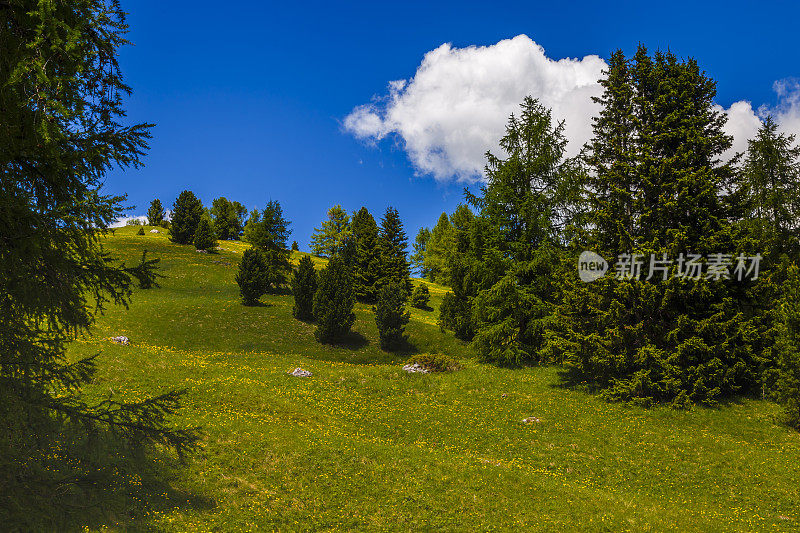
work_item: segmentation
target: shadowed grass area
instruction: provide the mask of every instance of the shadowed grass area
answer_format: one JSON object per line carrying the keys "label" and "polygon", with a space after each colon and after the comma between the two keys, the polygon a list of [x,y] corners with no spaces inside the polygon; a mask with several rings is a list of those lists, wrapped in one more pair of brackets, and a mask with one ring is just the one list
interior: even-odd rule
{"label": "shadowed grass area", "polygon": [[[463,370],[432,375],[406,374],[399,367],[409,356],[381,352],[370,307],[358,305],[354,341],[341,346],[320,345],[313,340],[313,325],[292,319],[292,296],[265,296],[261,307],[242,307],[233,278],[245,244],[222,242],[219,254],[204,254],[168,242],[164,233],[135,236],[135,228],[123,228],[108,239],[109,249],[134,262],[145,248],[162,260],[162,288],[137,292],[130,310],[114,308],[101,320],[94,336],[73,344],[73,356],[102,350],[99,376],[89,391],[99,396],[111,388],[126,398],[139,398],[173,388],[189,389],[180,422],[205,427],[204,449],[185,468],[168,467],[171,490],[192,494],[214,504],[166,507],[145,501],[134,525],[174,531],[353,529],[362,530],[484,530],[623,531],[796,530],[800,525],[800,436],[773,421],[780,408],[767,402],[745,400],[713,410],[640,409],[605,403],[595,397],[560,387],[556,368],[501,369],[475,362],[467,346],[436,327],[435,320],[445,288],[429,283],[432,311],[411,309],[410,352],[443,352],[460,360]],[[315,373],[311,379],[295,378],[285,374],[298,365]],[[119,347],[106,338],[126,334],[133,344]],[[126,521],[109,517],[109,527],[125,527]],[[526,417],[537,417],[540,422],[522,423]]]}

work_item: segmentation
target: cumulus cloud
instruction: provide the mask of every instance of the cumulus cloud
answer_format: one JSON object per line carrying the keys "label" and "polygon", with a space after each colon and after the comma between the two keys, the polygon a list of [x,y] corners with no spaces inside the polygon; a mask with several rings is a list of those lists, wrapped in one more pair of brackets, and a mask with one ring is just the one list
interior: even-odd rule
{"label": "cumulus cloud", "polygon": [[594,54],[580,59],[552,60],[545,55],[544,49],[524,34],[490,46],[458,48],[445,44],[427,53],[412,79],[390,82],[388,96],[355,108],[344,120],[345,129],[361,139],[376,142],[392,134],[397,134],[418,172],[433,175],[437,180],[458,179],[467,181],[481,176],[484,165],[486,150],[498,151],[498,143],[509,115],[516,111],[525,96],[532,95],[553,110],[554,119],[566,120],[565,129],[571,153],[576,153],[591,134],[591,123],[585,119],[595,114],[596,108],[590,97],[601,93],[597,82],[607,63]]}
{"label": "cumulus cloud", "polygon": [[121,217],[119,218],[108,227],[113,228],[118,228],[123,227],[127,225],[129,221],[138,220],[141,224],[146,225],[148,221],[148,217],[145,215],[139,215],[141,216]]}
{"label": "cumulus cloud", "polygon": [[[599,110],[591,98],[603,92],[598,82],[608,64],[596,55],[556,60],[549,58],[542,47],[524,34],[489,46],[458,48],[445,44],[427,53],[412,79],[389,82],[387,95],[355,108],[344,120],[344,130],[369,143],[376,143],[388,137],[394,137],[400,142],[418,173],[431,175],[441,181],[453,179],[468,181],[482,178],[486,150],[499,153],[498,139],[502,136],[508,116],[518,111],[521,100],[530,94],[552,110],[555,119],[564,121],[568,155],[575,155],[591,135],[591,119]],[[725,132],[734,136],[734,145],[725,157],[744,151],[757,130],[763,117],[772,113],[784,132],[800,134],[800,84],[794,79],[774,83],[779,103],[773,108],[762,106],[755,110],[750,102],[740,101],[723,110],[729,117]]]}

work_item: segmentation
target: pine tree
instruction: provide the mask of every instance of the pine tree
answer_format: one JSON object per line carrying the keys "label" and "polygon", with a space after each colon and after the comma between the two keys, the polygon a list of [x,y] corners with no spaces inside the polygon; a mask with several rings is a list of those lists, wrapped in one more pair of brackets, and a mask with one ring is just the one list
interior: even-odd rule
{"label": "pine tree", "polygon": [[257,248],[249,248],[244,251],[235,280],[239,287],[240,294],[243,304],[248,306],[255,305],[267,290],[269,286],[269,269],[263,252]]}
{"label": "pine tree", "polygon": [[299,251],[299,246],[297,240],[293,241],[291,247],[291,251]]}
{"label": "pine tree", "polygon": [[784,291],[780,306],[780,339],[778,343],[779,359],[778,399],[784,406],[787,423],[794,428],[800,430],[800,272],[796,265],[791,265],[784,287]]}
{"label": "pine tree", "polygon": [[260,248],[264,253],[269,268],[270,286],[276,290],[285,285],[288,276],[292,269],[289,260],[290,252],[287,248],[287,241],[291,231],[288,226],[290,222],[284,218],[282,208],[278,201],[270,201],[261,213],[254,212],[251,216],[245,229],[245,239],[254,246]]}
{"label": "pine tree", "polygon": [[358,300],[369,303],[374,302],[377,296],[377,289],[380,272],[380,252],[378,248],[378,226],[366,207],[362,207],[352,218],[352,234],[355,247],[355,256],[353,268],[354,291]]}
{"label": "pine tree", "polygon": [[427,284],[421,283],[414,288],[411,297],[411,306],[418,309],[429,310],[430,292]]}
{"label": "pine tree", "polygon": [[452,227],[449,216],[445,213],[442,213],[433,229],[424,254],[423,269],[427,278],[436,283],[448,283],[448,278],[449,274],[447,262],[447,256],[448,252],[452,247]]}
{"label": "pine tree", "polygon": [[396,209],[388,207],[381,221],[377,242],[377,246],[380,256],[380,272],[378,282],[379,289],[397,281],[403,288],[403,293],[406,298],[410,295],[411,287],[409,265],[406,258],[407,238],[399,214]]}
{"label": "pine tree", "polygon": [[346,211],[339,205],[335,205],[327,211],[327,220],[324,220],[320,228],[316,228],[311,238],[311,248],[314,255],[321,257],[331,257],[341,252],[345,242],[351,234],[350,222],[350,218]]}
{"label": "pine tree", "polygon": [[[443,261],[447,266],[446,271],[438,273],[442,283],[450,286],[452,291],[445,294],[441,305],[438,323],[441,328],[452,330],[457,338],[468,341],[472,339],[475,333],[475,325],[473,315],[473,301],[480,287],[476,281],[482,276],[478,269],[480,263],[478,259],[484,257],[485,228],[466,205],[460,204],[448,221],[446,239],[447,249],[443,251]],[[487,268],[490,263],[489,259],[497,259],[489,257],[485,262]]]}
{"label": "pine tree", "polygon": [[143,236],[144,234],[145,236],[144,226],[140,226],[138,232],[137,230],[137,235]]}
{"label": "pine tree", "polygon": [[[538,361],[545,341],[545,325],[553,313],[558,297],[557,279],[559,236],[558,219],[567,200],[561,197],[565,187],[575,173],[573,161],[563,158],[567,141],[563,133],[563,123],[553,124],[551,113],[536,100],[529,97],[522,102],[520,117],[511,116],[500,145],[505,154],[504,160],[488,153],[487,179],[478,196],[467,195],[472,204],[480,209],[480,219],[493,237],[481,254],[474,254],[482,285],[473,302],[472,307],[476,330],[473,344],[483,360],[506,365],[519,365]],[[458,242],[467,239],[454,220],[454,237],[456,248],[466,248]]]}
{"label": "pine tree", "polygon": [[237,202],[230,201],[224,197],[220,197],[213,200],[210,214],[213,219],[214,226],[214,230],[218,238],[224,240],[238,240],[244,228],[243,216],[247,213],[243,206]]}
{"label": "pine tree", "polygon": [[147,215],[148,221],[148,225],[155,226],[160,226],[164,223],[165,219],[165,213],[161,203],[159,199],[153,199],[149,207]]}
{"label": "pine tree", "polygon": [[125,44],[125,16],[118,4],[91,0],[82,2],[30,3],[3,4],[0,37],[0,104],[2,119],[0,130],[0,279],[0,496],[4,529],[27,531],[70,529],[60,519],[75,512],[75,489],[86,508],[105,508],[108,489],[102,472],[114,469],[116,481],[141,472],[125,471],[126,450],[138,450],[144,458],[150,444],[170,447],[181,453],[192,449],[197,441],[196,431],[173,429],[167,420],[178,409],[181,393],[173,392],[128,403],[109,392],[100,400],[82,395],[82,386],[94,378],[99,360],[97,355],[75,360],[65,354],[74,337],[89,333],[109,303],[128,305],[135,281],[154,281],[156,261],[146,259],[134,267],[117,262],[103,245],[109,225],[123,213],[121,198],[103,194],[101,188],[109,167],[139,167],[148,145],[150,124],[129,124],[122,105],[127,88],[116,59],[119,47]]}
{"label": "pine tree", "polygon": [[196,231],[204,212],[202,204],[191,191],[185,190],[178,197],[173,205],[171,222],[170,227],[170,239],[177,244],[188,244],[192,243]]}
{"label": "pine tree", "polygon": [[217,246],[216,236],[214,232],[213,223],[208,215],[204,214],[201,218],[196,230],[193,241],[194,245],[197,250],[210,251],[214,250]]}
{"label": "pine tree", "polygon": [[308,255],[304,255],[299,262],[298,268],[294,273],[291,281],[292,291],[294,298],[294,302],[293,315],[300,320],[308,321],[313,319],[313,308],[314,296],[317,290],[318,281],[314,263]]}
{"label": "pine tree", "polygon": [[413,246],[414,252],[410,258],[411,268],[421,276],[419,277],[429,278],[429,274],[425,267],[425,257],[427,246],[430,240],[431,232],[427,227],[421,227],[415,239]]}
{"label": "pine tree", "polygon": [[[607,74],[600,119],[595,123],[595,135],[588,160],[596,182],[588,189],[591,207],[585,229],[588,246],[597,243],[612,253],[619,250],[648,257],[676,257],[681,253],[713,254],[734,252],[737,248],[731,221],[734,214],[723,192],[732,183],[733,171],[729,164],[720,164],[719,158],[732,144],[723,131],[725,116],[714,103],[715,85],[692,59],[682,62],[669,53],[657,52],[651,57],[642,46],[625,70],[621,54],[615,54],[616,70]],[[624,281],[608,276],[589,285],[569,279],[558,325],[549,339],[548,353],[555,359],[563,358],[569,380],[602,389],[605,397],[645,404],[664,400],[680,407],[690,402],[712,404],[720,399],[755,387],[760,383],[754,351],[745,339],[752,336],[745,322],[746,310],[741,304],[745,285],[707,279],[691,280],[674,277]],[[631,125],[633,135],[611,126],[620,119]],[[613,224],[615,216],[621,216],[624,223]],[[598,234],[592,236],[595,219]]]}
{"label": "pine tree", "polygon": [[402,281],[394,280],[382,287],[379,292],[377,302],[374,308],[375,319],[379,335],[381,348],[388,351],[398,349],[408,340],[404,332],[405,326],[409,321],[410,314],[405,311],[406,289]]}
{"label": "pine tree", "polygon": [[349,332],[355,320],[353,309],[355,302],[351,276],[341,257],[334,255],[319,275],[318,287],[313,300],[313,312],[317,325],[315,332],[315,338],[321,343],[331,343],[343,340]]}

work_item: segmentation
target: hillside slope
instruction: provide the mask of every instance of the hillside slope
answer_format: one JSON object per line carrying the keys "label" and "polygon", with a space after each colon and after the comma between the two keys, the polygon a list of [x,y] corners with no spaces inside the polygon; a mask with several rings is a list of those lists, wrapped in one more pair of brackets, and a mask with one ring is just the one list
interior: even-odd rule
{"label": "hillside slope", "polygon": [[[127,398],[142,398],[174,387],[188,390],[180,422],[205,428],[204,450],[183,467],[165,462],[171,487],[158,502],[125,501],[126,513],[107,517],[108,527],[144,527],[178,531],[351,529],[366,530],[486,530],[623,531],[791,530],[800,527],[800,435],[773,422],[779,408],[769,403],[749,400],[715,409],[699,409],[683,412],[660,408],[646,410],[605,403],[595,397],[559,387],[556,368],[500,369],[473,361],[468,347],[434,324],[444,287],[431,286],[433,312],[413,310],[408,330],[415,352],[441,351],[460,359],[465,369],[445,375],[408,375],[399,368],[409,354],[387,354],[379,349],[374,319],[368,306],[358,305],[353,337],[343,346],[323,346],[313,340],[313,325],[293,320],[291,295],[266,296],[261,307],[243,307],[233,278],[244,244],[222,241],[220,254],[203,254],[168,242],[164,233],[136,236],[136,228],[122,228],[107,240],[109,250],[132,264],[145,248],[161,260],[162,288],[137,291],[130,309],[110,308],[93,336],[73,343],[71,357],[102,351],[99,376],[88,392],[99,397],[111,390]],[[297,365],[315,373],[308,379],[286,376]],[[114,345],[109,336],[128,335],[131,346]],[[537,417],[541,422],[523,423],[525,417]]]}

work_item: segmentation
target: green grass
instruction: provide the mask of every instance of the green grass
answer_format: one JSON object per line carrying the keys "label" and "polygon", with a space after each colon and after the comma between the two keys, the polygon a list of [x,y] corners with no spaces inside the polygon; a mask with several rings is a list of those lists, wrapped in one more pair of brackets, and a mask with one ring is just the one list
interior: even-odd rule
{"label": "green grass", "polygon": [[[186,404],[176,422],[204,427],[203,450],[182,467],[166,462],[169,485],[182,496],[156,502],[128,501],[105,522],[111,528],[139,527],[178,531],[281,530],[401,530],[710,531],[794,530],[800,526],[800,435],[774,422],[780,408],[768,402],[745,400],[716,409],[678,411],[662,408],[648,410],[607,403],[588,395],[560,387],[556,368],[501,369],[474,362],[468,347],[434,325],[445,287],[430,285],[432,313],[414,309],[408,329],[414,352],[444,352],[460,360],[463,370],[432,375],[406,374],[399,367],[411,354],[390,355],[380,350],[370,308],[358,305],[353,337],[342,347],[323,346],[313,341],[313,326],[291,318],[292,296],[266,296],[261,307],[242,307],[233,275],[245,244],[222,242],[222,253],[205,255],[167,242],[165,234],[136,236],[136,228],[123,228],[108,239],[108,249],[133,263],[145,247],[162,260],[162,288],[136,292],[131,309],[113,308],[100,320],[94,336],[73,344],[72,357],[102,350],[99,377],[87,390],[99,396],[111,389],[125,398],[141,398],[172,388],[187,388]],[[315,373],[311,379],[293,378],[285,374],[298,365]],[[112,335],[128,335],[133,345],[117,346],[107,340]],[[539,417],[540,423],[521,423],[528,416]]]}

